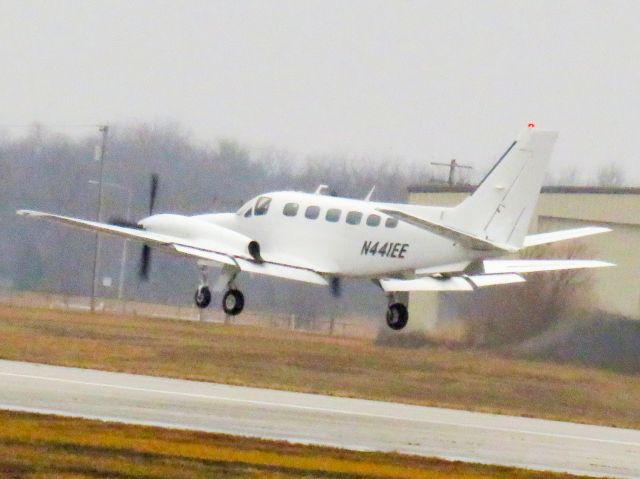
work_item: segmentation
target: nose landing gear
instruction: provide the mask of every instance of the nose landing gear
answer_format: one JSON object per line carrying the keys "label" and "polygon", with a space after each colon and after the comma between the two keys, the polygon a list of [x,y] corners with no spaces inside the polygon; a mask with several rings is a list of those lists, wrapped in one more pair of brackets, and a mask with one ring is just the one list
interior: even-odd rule
{"label": "nose landing gear", "polygon": [[201,277],[200,284],[197,289],[194,298],[196,304],[198,308],[202,309],[206,308],[210,304],[212,297],[211,291],[208,285],[207,272],[206,267],[202,266],[200,267]]}
{"label": "nose landing gear", "polygon": [[206,308],[210,304],[212,297],[211,291],[207,285],[202,285],[198,287],[194,297],[195,301],[198,308],[202,309]]}

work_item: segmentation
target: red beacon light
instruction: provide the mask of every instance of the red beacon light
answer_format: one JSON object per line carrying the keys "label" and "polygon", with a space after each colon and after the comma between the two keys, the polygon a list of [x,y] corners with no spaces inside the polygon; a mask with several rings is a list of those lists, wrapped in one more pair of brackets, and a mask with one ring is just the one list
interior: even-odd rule
{"label": "red beacon light", "polygon": [[533,123],[528,123],[528,128],[534,128],[536,125]]}

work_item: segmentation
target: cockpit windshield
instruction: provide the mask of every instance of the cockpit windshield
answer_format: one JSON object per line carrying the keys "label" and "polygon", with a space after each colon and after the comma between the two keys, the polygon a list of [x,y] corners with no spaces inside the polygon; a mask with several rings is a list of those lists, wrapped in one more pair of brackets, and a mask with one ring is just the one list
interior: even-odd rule
{"label": "cockpit windshield", "polygon": [[244,204],[236,213],[239,215],[247,217],[252,216],[253,213],[257,216],[265,215],[268,211],[271,201],[271,197],[262,196],[256,199],[258,200],[253,199]]}
{"label": "cockpit windshield", "polygon": [[236,214],[241,215],[239,216],[245,215],[251,211],[252,211],[252,207],[254,200],[252,199],[244,204],[237,210]]}
{"label": "cockpit windshield", "polygon": [[260,197],[256,202],[254,210],[254,212],[256,216],[265,215],[267,212],[269,208],[271,202],[271,198],[267,197]]}

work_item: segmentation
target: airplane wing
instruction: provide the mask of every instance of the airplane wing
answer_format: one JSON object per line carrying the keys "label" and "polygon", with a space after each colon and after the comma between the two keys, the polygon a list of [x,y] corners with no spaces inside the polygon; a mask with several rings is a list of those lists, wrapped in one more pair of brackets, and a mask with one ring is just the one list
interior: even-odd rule
{"label": "airplane wing", "polygon": [[404,292],[427,291],[441,292],[452,291],[471,291],[483,287],[525,282],[524,278],[517,274],[498,274],[492,275],[486,274],[484,275],[464,275],[440,278],[431,276],[412,279],[381,279],[380,284],[385,292]]}
{"label": "airplane wing", "polygon": [[526,273],[548,271],[554,271],[574,269],[581,269],[598,268],[615,266],[614,264],[602,261],[594,260],[570,260],[483,260],[484,272],[490,274],[515,273]]}
{"label": "airplane wing", "polygon": [[378,211],[410,224],[450,239],[472,250],[510,252],[516,252],[518,249],[505,244],[499,244],[458,230],[442,224],[419,217],[403,211],[382,208],[378,208]]}
{"label": "airplane wing", "polygon": [[475,274],[465,274],[445,277],[429,276],[410,279],[382,278],[379,283],[385,292],[428,291],[440,292],[447,291],[472,291],[476,289],[491,286],[519,283],[527,281],[520,274],[536,272],[609,267],[615,264],[594,260],[486,260],[482,262],[483,272]]}
{"label": "airplane wing", "polygon": [[[249,260],[234,256],[232,265],[245,272],[252,274],[261,274],[286,279],[327,286],[328,282],[325,277],[311,269],[265,261],[259,264],[253,260]],[[193,248],[175,244],[174,248],[177,253],[182,255],[191,257],[200,260],[201,264],[215,265],[216,263],[231,264],[226,262],[224,257],[220,258],[221,254],[196,248]]]}
{"label": "airplane wing", "polygon": [[604,233],[612,231],[611,229],[603,227],[585,227],[581,228],[545,233],[534,234],[525,237],[523,248],[546,244],[572,239],[598,234]]}
{"label": "airplane wing", "polygon": [[258,264],[252,257],[239,255],[222,242],[213,238],[205,242],[191,240],[164,234],[155,233],[139,229],[112,225],[70,217],[29,210],[18,210],[17,214],[23,216],[44,219],[80,228],[85,230],[113,235],[133,240],[140,241],[153,246],[167,250],[172,253],[197,259],[205,262],[209,265],[226,265],[251,273],[272,276],[320,285],[328,285],[328,281],[319,273],[310,269],[293,265],[266,261]]}

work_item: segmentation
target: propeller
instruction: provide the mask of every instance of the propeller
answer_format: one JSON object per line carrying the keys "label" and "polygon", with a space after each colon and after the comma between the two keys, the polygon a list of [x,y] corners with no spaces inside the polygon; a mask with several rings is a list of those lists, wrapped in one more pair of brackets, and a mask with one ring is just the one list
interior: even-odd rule
{"label": "propeller", "polygon": [[154,173],[151,176],[150,194],[149,207],[149,217],[153,214],[157,193],[159,181],[159,175]]}
{"label": "propeller", "polygon": [[[145,243],[142,247],[139,265],[139,278],[144,281],[148,280],[151,260],[151,247]],[[153,215],[159,184],[159,176],[154,173],[151,175],[149,204],[149,216]]]}
{"label": "propeller", "polygon": [[[151,247],[145,243],[142,247],[139,263],[138,274],[140,279],[144,281],[148,280],[151,260]],[[159,176],[155,173],[151,175],[149,201],[149,216],[153,215],[159,184]],[[137,223],[121,217],[116,216],[109,219],[109,224],[117,226],[142,230],[144,228]]]}
{"label": "propeller", "polygon": [[333,297],[337,298],[341,297],[342,293],[342,286],[341,281],[339,277],[332,277],[331,279],[330,286],[330,290]]}
{"label": "propeller", "polygon": [[138,274],[140,278],[145,281],[148,280],[151,257],[151,248],[146,243],[142,247]]}

